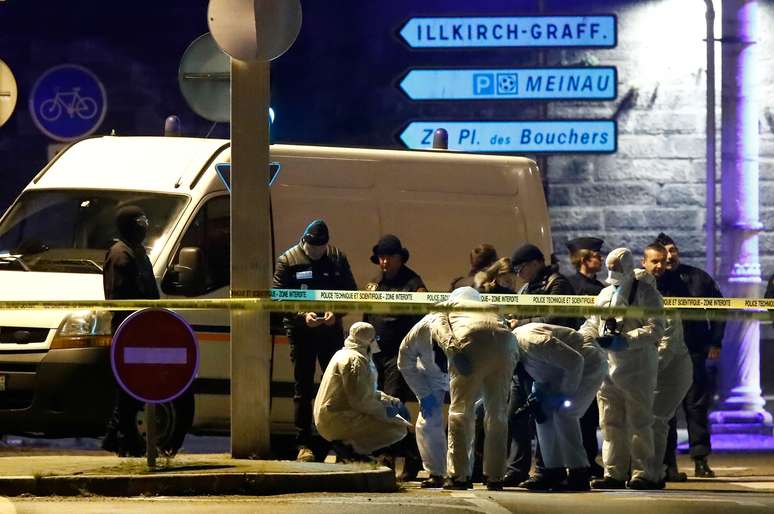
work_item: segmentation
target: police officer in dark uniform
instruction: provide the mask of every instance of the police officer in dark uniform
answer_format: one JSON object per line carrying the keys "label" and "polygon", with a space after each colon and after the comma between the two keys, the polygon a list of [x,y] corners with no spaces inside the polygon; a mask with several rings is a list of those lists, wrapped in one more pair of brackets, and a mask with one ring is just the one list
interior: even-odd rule
{"label": "police officer in dark uniform", "polygon": [[[517,413],[525,404],[532,387],[532,379],[519,363],[513,377],[509,407],[509,446],[508,465],[504,481],[506,485],[518,485],[533,490],[548,490],[566,479],[566,470],[543,468],[540,452],[536,450],[536,476],[527,479],[531,465],[531,438],[534,428],[531,416]],[[518,294],[547,295],[563,295],[574,294],[572,287],[567,279],[559,273],[555,265],[546,265],[544,255],[539,248],[531,244],[525,244],[515,250],[511,258],[511,264],[514,271],[525,282]],[[554,324],[574,328],[578,324],[574,318],[550,316],[536,316],[510,320],[511,329],[533,322]]]}
{"label": "police officer in dark uniform", "polygon": [[[605,287],[603,283],[596,279],[596,274],[603,268],[603,259],[601,253],[601,248],[604,243],[602,239],[591,237],[580,237],[568,241],[566,245],[570,253],[570,260],[577,272],[568,279],[577,295],[597,296],[601,290]],[[599,412],[597,402],[593,401],[580,420],[583,444],[590,464],[590,475],[595,478],[603,478],[604,468],[596,462],[596,458],[599,452],[597,436],[597,430],[599,423]],[[573,328],[579,328],[579,323]]]}
{"label": "police officer in dark uniform", "polygon": [[[397,397],[403,402],[416,401],[416,397],[406,383],[397,366],[400,343],[421,317],[401,315],[395,316],[366,314],[363,319],[374,326],[380,351],[373,356],[378,373],[380,390],[389,395]],[[367,284],[366,289],[372,291],[419,292],[428,290],[420,276],[404,264],[409,260],[409,252],[395,235],[389,234],[382,237],[374,247],[371,261],[379,266],[381,272]],[[408,437],[401,441],[396,451],[403,455],[405,459],[404,471],[399,479],[405,481],[415,479],[422,465],[414,435],[410,432]]]}
{"label": "police officer in dark uniform", "polygon": [[[143,244],[149,224],[147,216],[138,206],[130,205],[119,209],[116,216],[116,222],[119,238],[108,250],[103,269],[103,287],[106,300],[131,299],[156,299],[160,297],[152,266]],[[103,449],[125,456],[143,456],[145,452],[145,445],[138,433],[135,420],[137,412],[143,407],[142,403],[131,397],[119,387],[113,414],[108,423],[106,435],[102,442]],[[111,328],[113,333],[132,312],[120,311],[113,314]]]}
{"label": "police officer in dark uniform", "polygon": [[[344,335],[341,315],[330,312],[283,313],[283,325],[289,340],[294,374],[294,420],[296,431],[297,461],[315,461],[315,455],[310,447],[312,442],[312,406],[315,394],[314,381],[316,362],[324,372],[335,352],[341,348]],[[286,251],[277,259],[273,280],[273,289],[342,290],[356,290],[357,286],[345,254],[329,243],[329,231],[325,222],[319,219],[311,222],[306,228],[298,244]]]}
{"label": "police officer in dark uniform", "polygon": [[[684,339],[689,351],[693,365],[693,383],[683,402],[688,428],[690,457],[694,460],[696,477],[710,478],[715,476],[706,459],[711,452],[711,443],[708,422],[708,412],[712,397],[706,366],[707,359],[714,360],[719,358],[726,322],[715,320],[683,320]],[[709,274],[698,268],[680,263],[679,251],[673,239],[661,232],[655,240],[667,249],[667,271],[675,273],[685,285],[691,297],[710,297],[721,298],[722,294],[717,284]],[[676,472],[676,461],[674,457],[676,446],[676,423],[674,419],[670,423],[670,432],[667,442],[667,481],[682,481],[685,477]]]}

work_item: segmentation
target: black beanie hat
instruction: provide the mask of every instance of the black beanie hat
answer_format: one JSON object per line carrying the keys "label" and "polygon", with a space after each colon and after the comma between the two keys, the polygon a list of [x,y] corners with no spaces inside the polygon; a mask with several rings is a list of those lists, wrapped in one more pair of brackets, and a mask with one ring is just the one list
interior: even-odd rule
{"label": "black beanie hat", "polygon": [[329,240],[329,234],[327,224],[321,219],[316,219],[309,224],[306,228],[300,241],[316,246],[326,245]]}
{"label": "black beanie hat", "polygon": [[378,257],[382,255],[401,255],[404,264],[409,258],[409,251],[403,247],[401,242],[397,236],[390,234],[386,234],[379,241],[372,249],[373,255],[369,258],[375,265],[379,262]]}
{"label": "black beanie hat", "polygon": [[544,254],[542,252],[537,246],[527,243],[516,249],[513,253],[511,259],[511,265],[515,272],[524,264],[531,261],[538,260],[545,262]]}

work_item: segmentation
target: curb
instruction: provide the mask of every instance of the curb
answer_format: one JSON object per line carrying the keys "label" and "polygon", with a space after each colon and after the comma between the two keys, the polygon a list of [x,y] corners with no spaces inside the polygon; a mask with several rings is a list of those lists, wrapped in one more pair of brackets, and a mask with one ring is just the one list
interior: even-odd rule
{"label": "curb", "polygon": [[397,486],[394,471],[384,467],[383,469],[354,472],[314,473],[257,473],[140,475],[111,475],[89,476],[76,475],[25,477],[0,477],[0,496],[18,496],[22,495],[45,496],[79,496],[92,495],[120,497],[124,496],[159,495],[181,496],[204,495],[266,495],[309,492],[368,492],[379,493],[396,492]]}

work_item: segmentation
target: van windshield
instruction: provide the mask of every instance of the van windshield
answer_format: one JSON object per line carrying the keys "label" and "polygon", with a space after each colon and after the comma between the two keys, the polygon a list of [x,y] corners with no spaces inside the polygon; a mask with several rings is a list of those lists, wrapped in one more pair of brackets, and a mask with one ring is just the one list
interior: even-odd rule
{"label": "van windshield", "polygon": [[0,270],[53,272],[66,273],[101,273],[106,251],[118,237],[115,219],[116,211],[124,206],[135,205],[143,209],[150,221],[145,244],[152,262],[188,200],[186,196],[127,191],[95,190],[32,190],[24,192],[11,208],[0,224]]}

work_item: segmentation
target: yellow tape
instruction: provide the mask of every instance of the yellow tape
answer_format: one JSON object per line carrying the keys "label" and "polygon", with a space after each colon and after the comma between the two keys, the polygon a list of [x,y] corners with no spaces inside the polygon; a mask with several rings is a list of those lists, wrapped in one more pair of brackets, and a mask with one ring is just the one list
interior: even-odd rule
{"label": "yellow tape", "polygon": [[[446,311],[472,310],[436,305],[448,298],[448,293],[424,293],[365,291],[260,290],[256,291],[234,291],[232,298],[206,299],[119,300],[103,301],[82,300],[76,301],[53,300],[37,301],[0,301],[0,310],[33,310],[52,309],[83,310],[90,309],[113,310],[133,310],[152,307],[176,310],[200,310],[205,309],[252,310],[271,312],[307,312],[314,311],[351,312],[381,314],[408,314],[419,315],[441,310]],[[545,316],[582,317],[593,315],[638,318],[679,316],[683,319],[755,319],[769,321],[773,320],[774,299],[719,298],[665,298],[665,309],[649,309],[638,307],[612,308],[594,306],[595,296],[505,295],[484,295],[485,302],[479,310],[517,317]]]}

